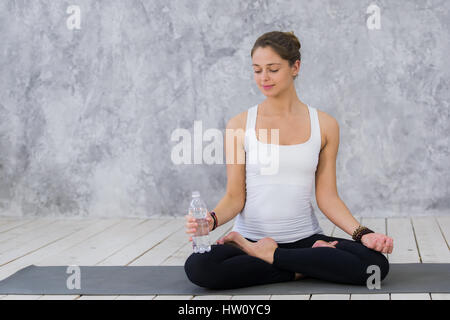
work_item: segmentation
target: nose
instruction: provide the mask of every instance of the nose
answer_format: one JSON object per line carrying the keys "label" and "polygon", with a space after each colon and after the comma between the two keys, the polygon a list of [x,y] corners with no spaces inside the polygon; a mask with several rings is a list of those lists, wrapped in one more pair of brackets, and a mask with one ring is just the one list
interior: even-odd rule
{"label": "nose", "polygon": [[261,79],[262,85],[267,84],[271,83],[270,82],[270,78],[268,72],[266,71],[267,72],[262,72]]}
{"label": "nose", "polygon": [[262,76],[263,80],[265,80],[269,79],[269,73],[266,69],[266,71],[262,71]]}

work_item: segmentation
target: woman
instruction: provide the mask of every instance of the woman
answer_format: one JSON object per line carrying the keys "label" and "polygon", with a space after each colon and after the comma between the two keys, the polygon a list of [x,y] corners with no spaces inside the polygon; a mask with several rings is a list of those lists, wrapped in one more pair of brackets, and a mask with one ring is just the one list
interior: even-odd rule
{"label": "woman", "polygon": [[[268,99],[234,117],[227,123],[227,133],[236,131],[237,142],[230,146],[226,140],[227,180],[226,194],[208,216],[210,231],[237,216],[233,229],[230,233],[211,246],[211,251],[206,253],[192,253],[183,265],[188,278],[197,285],[213,289],[226,289],[293,280],[309,277],[340,283],[364,285],[374,271],[367,271],[369,266],[375,265],[380,268],[380,280],[385,278],[389,269],[388,259],[381,253],[391,253],[393,249],[393,239],[383,234],[376,233],[358,223],[338,196],[336,184],[336,160],[339,142],[339,129],[337,121],[331,116],[300,101],[296,93],[294,82],[299,73],[301,58],[299,41],[293,32],[268,32],[257,39],[251,52],[256,84]],[[313,179],[318,207],[334,224],[352,236],[354,240],[325,236],[320,227],[310,202]],[[275,172],[264,174],[262,160],[253,164],[249,160],[251,155],[255,156],[263,146],[277,149],[278,163]],[[186,215],[186,233],[193,235],[197,226],[192,216]],[[278,131],[278,140],[264,137],[263,128],[271,138]],[[244,162],[238,160],[239,154],[245,154]]]}

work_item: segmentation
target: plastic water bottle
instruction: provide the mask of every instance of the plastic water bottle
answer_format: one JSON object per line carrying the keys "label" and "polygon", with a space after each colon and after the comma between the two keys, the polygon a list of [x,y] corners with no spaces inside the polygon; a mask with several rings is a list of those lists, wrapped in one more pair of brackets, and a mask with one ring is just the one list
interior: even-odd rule
{"label": "plastic water bottle", "polygon": [[199,253],[210,252],[211,248],[209,240],[209,225],[206,219],[208,212],[205,202],[201,199],[199,191],[192,191],[192,200],[190,204],[189,210],[189,214],[193,216],[196,220],[197,226],[195,235],[192,236],[193,248],[194,253]]}

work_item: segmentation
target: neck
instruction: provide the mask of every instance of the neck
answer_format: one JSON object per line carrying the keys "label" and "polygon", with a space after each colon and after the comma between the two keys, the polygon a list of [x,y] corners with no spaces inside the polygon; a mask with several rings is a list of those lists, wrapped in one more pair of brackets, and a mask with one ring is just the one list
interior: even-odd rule
{"label": "neck", "polygon": [[287,117],[298,114],[305,105],[304,103],[300,101],[297,95],[294,87],[292,85],[292,89],[281,96],[270,96],[261,104],[264,104],[265,114],[271,116]]}

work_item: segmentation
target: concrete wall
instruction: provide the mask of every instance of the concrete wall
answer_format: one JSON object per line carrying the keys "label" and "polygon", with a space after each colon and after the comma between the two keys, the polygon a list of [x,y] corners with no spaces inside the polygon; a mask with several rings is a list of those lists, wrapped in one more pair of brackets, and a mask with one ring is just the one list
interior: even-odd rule
{"label": "concrete wall", "polygon": [[[138,1],[52,1],[1,0],[0,9],[0,215],[23,216],[122,216],[185,215],[192,190],[200,190],[210,208],[214,207],[224,194],[226,183],[226,164],[174,164],[171,157],[172,148],[177,144],[170,137],[176,129],[185,128],[194,136],[194,120],[201,121],[203,132],[212,127],[223,131],[228,119],[265,99],[253,80],[250,51],[257,37],[268,30],[294,31],[302,43],[302,68],[295,87],[301,100],[335,117],[340,125],[340,145],[337,163],[338,193],[355,216],[394,216],[450,214],[449,108],[450,94],[449,26],[450,22],[450,1],[416,0],[364,1],[358,0],[226,1],[168,0]],[[377,13],[368,7],[375,3],[380,10],[380,30],[368,27]],[[81,15],[70,9],[71,4],[79,7]]]}

